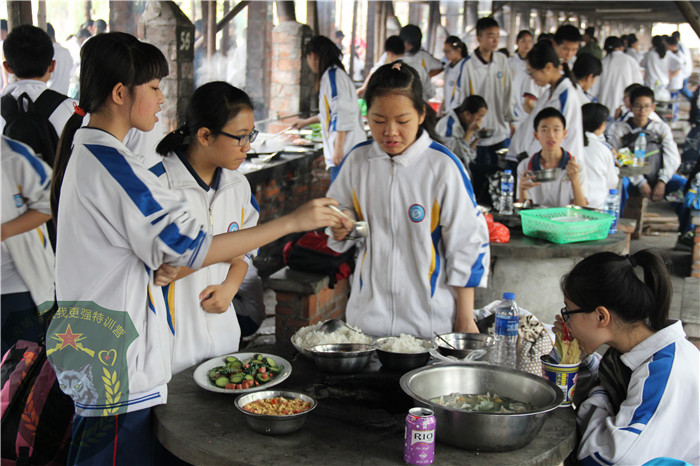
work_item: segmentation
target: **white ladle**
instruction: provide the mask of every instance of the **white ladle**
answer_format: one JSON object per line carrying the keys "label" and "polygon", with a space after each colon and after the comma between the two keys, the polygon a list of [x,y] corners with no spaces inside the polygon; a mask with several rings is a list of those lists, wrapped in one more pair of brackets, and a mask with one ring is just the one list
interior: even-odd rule
{"label": "white ladle", "polygon": [[369,224],[365,221],[357,221],[352,218],[347,214],[337,207],[333,205],[327,205],[332,209],[342,215],[351,222],[353,223],[354,227],[353,231],[358,235],[349,239],[356,239],[360,237],[367,238],[369,235]]}

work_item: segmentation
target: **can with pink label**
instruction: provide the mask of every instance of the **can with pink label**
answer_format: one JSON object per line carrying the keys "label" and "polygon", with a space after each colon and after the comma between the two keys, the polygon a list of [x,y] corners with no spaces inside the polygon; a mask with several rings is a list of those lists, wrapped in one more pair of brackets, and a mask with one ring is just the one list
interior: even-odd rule
{"label": "can with pink label", "polygon": [[432,410],[419,407],[410,409],[406,419],[404,450],[404,459],[405,463],[415,465],[429,465],[433,463],[434,459],[435,436],[436,430],[436,419]]}

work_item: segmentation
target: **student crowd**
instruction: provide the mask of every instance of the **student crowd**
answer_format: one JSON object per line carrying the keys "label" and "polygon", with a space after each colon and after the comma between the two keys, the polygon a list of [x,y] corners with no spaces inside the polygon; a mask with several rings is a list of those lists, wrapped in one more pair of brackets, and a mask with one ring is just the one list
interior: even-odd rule
{"label": "student crowd", "polygon": [[[639,131],[647,133],[650,174],[627,180],[625,190],[658,200],[684,181],[675,174],[680,158],[668,125],[653,112],[662,87],[675,93],[683,59],[676,39],[660,39],[640,62],[624,51],[623,39],[607,38],[603,61],[589,29],[584,50],[577,54],[583,36],[570,24],[534,42],[532,32],[518,34],[518,49],[510,59],[498,49],[500,28],[492,17],[476,21],[477,47],[471,54],[458,36],[446,38],[444,64],[421,48],[422,31],[411,24],[386,41],[386,52],[358,91],[345,71],[337,44],[321,35],[310,40],[304,56],[316,78],[320,114],[295,122],[297,128],[320,122],[324,155],[332,179],[327,198],[312,200],[287,215],[258,226],[258,205],[244,176],[237,171],[256,136],[251,100],[245,92],[224,82],[207,83],[195,90],[188,104],[185,122],[158,142],[152,139],[164,99],[159,84],[169,71],[166,59],[157,48],[119,31],[94,35],[81,48],[78,101],[60,95],[45,119],[46,134],[60,135],[55,153],[42,152],[3,135],[2,286],[2,342],[4,354],[18,339],[37,339],[46,332],[47,353],[62,391],[75,401],[69,464],[167,464],[172,461],[157,443],[151,425],[151,407],[167,402],[167,384],[172,375],[207,358],[237,350],[243,328],[257,324],[236,316],[235,302],[251,269],[250,252],[291,232],[330,227],[329,246],[339,252],[359,247],[346,314],[348,322],[377,337],[407,333],[428,338],[435,332],[478,332],[473,316],[475,288],[487,286],[490,260],[488,230],[477,203],[491,204],[491,178],[498,172],[500,156],[518,176],[518,198],[549,206],[575,204],[600,208],[608,189],[618,186],[614,151],[633,145]],[[578,458],[585,464],[638,464],[661,457],[700,462],[698,416],[680,423],[682,412],[698,413],[698,351],[686,340],[679,323],[666,326],[671,288],[665,266],[655,254],[643,251],[632,256],[595,255],[579,263],[561,283],[566,302],[556,327],[567,325],[589,355],[584,362],[593,382],[580,393]],[[53,42],[43,30],[26,24],[13,29],[3,43],[5,70],[18,79],[3,90],[3,133],[15,131],[18,115],[5,112],[5,102],[24,110],[41,99],[55,70]],[[430,78],[444,71],[444,95],[437,113],[427,103],[436,94]],[[371,226],[366,240],[351,235],[353,224],[330,205]],[[54,299],[59,303],[45,332],[37,307]],[[554,182],[537,183],[533,171],[560,168]],[[358,92],[364,96],[371,136],[367,141],[357,99]],[[611,346],[602,358],[594,353],[602,344]]]}

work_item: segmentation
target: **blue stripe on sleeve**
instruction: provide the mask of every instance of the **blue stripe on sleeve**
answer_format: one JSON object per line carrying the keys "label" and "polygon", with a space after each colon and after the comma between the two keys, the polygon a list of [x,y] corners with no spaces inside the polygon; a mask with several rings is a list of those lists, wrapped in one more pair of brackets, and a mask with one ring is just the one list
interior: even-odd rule
{"label": "blue stripe on sleeve", "polygon": [[447,128],[445,136],[447,137],[451,137],[453,133],[453,126],[455,121],[453,117],[451,115],[448,119],[447,126]]}
{"label": "blue stripe on sleeve", "polygon": [[477,205],[472,186],[463,164],[454,154],[445,147],[433,141],[430,146],[431,149],[441,152],[450,157],[451,160],[455,163],[459,170],[466,189],[472,202],[475,208]]}
{"label": "blue stripe on sleeve", "polygon": [[485,253],[480,253],[477,259],[471,268],[470,275],[469,279],[465,287],[470,288],[474,288],[478,286],[485,271],[483,260],[485,256]]}
{"label": "blue stripe on sleeve", "polygon": [[441,227],[439,224],[431,234],[435,256],[435,267],[431,275],[430,279],[431,293],[431,297],[433,297],[436,287],[437,278],[438,278],[440,270],[440,260],[439,250],[438,246],[441,239]]}
{"label": "blue stripe on sleeve", "polygon": [[260,208],[258,203],[254,195],[252,193],[251,196],[251,204],[255,210],[259,213],[260,212]]}
{"label": "blue stripe on sleeve", "polygon": [[[338,175],[340,171],[345,162],[353,151],[359,147],[364,146],[370,144],[372,144],[373,140],[371,139],[366,141],[359,143],[352,148],[343,158],[343,159],[340,164],[337,168],[338,173]],[[338,176],[337,174],[336,177]]]}
{"label": "blue stripe on sleeve", "polygon": [[149,216],[163,209],[155,199],[147,186],[136,176],[128,162],[121,153],[112,147],[97,145],[86,145],[86,147],[107,170],[112,177],[117,181],[144,216]]}
{"label": "blue stripe on sleeve", "polygon": [[160,162],[148,169],[158,177],[165,173],[164,163]]}
{"label": "blue stripe on sleeve", "polygon": [[560,110],[563,115],[567,101],[568,95],[568,89],[567,89],[562,92],[559,97],[560,109]]}
{"label": "blue stripe on sleeve", "polygon": [[163,296],[166,309],[165,315],[166,313],[167,322],[171,332],[174,334],[174,327],[173,325],[170,304],[168,297],[169,291],[172,284],[173,283],[169,283],[161,288]]}
{"label": "blue stripe on sleeve", "polygon": [[331,85],[331,95],[332,99],[333,99],[337,98],[338,94],[336,80],[336,68],[328,68],[330,87]]}
{"label": "blue stripe on sleeve", "polygon": [[24,157],[39,176],[41,185],[44,184],[48,176],[42,164],[35,154],[25,145],[6,137],[4,139],[14,152]]}
{"label": "blue stripe on sleeve", "polygon": [[628,427],[636,428],[640,426],[644,428],[658,408],[665,391],[673,364],[675,356],[675,343],[672,343],[654,354],[651,361],[648,366],[649,374],[644,382],[641,403],[635,410]]}

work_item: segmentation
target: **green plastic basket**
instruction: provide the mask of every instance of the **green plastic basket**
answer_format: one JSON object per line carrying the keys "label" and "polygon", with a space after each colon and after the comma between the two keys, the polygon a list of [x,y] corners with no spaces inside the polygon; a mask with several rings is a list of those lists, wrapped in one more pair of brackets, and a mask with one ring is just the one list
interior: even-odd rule
{"label": "green plastic basket", "polygon": [[611,215],[582,209],[563,207],[560,208],[536,209],[521,211],[522,228],[524,235],[543,239],[558,244],[605,239],[608,235],[613,219]]}

